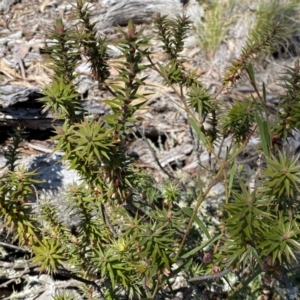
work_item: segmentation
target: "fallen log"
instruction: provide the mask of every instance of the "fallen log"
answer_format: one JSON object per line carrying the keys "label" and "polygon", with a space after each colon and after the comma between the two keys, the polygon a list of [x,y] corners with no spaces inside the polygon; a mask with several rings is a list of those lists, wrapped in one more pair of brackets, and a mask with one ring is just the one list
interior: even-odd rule
{"label": "fallen log", "polygon": [[204,12],[202,8],[196,0],[152,0],[148,1],[142,0],[124,0],[112,6],[111,7],[102,18],[99,23],[95,28],[102,30],[115,26],[126,26],[131,18],[135,24],[147,24],[152,23],[157,13],[159,13],[162,15],[166,15],[173,17],[179,14],[180,15],[184,13],[188,16],[190,16],[192,21],[195,22],[200,19]]}

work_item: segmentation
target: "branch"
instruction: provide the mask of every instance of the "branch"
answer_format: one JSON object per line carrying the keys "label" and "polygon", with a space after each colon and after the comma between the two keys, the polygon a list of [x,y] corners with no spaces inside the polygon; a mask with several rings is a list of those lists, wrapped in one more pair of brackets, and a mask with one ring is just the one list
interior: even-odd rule
{"label": "branch", "polygon": [[216,274],[212,274],[206,275],[195,277],[188,279],[188,282],[195,282],[209,280],[215,280],[222,277],[226,276],[227,274],[231,272],[231,270],[229,269],[225,269],[225,270],[221,272]]}

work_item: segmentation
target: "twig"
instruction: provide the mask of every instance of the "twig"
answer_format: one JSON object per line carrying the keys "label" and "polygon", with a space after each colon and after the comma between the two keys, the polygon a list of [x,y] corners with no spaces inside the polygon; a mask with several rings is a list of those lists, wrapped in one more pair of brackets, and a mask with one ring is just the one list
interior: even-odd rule
{"label": "twig", "polygon": [[106,89],[111,93],[113,97],[117,97],[117,94],[110,88],[108,84],[104,83]]}
{"label": "twig", "polygon": [[0,242],[0,246],[7,248],[8,248],[24,252],[30,252],[30,251],[24,248],[9,244],[4,242]]}
{"label": "twig", "polygon": [[195,277],[188,279],[188,282],[195,282],[209,280],[213,280],[223,277],[232,271],[229,269],[225,269],[225,270],[221,272],[216,274],[212,274],[206,275]]}
{"label": "twig", "polygon": [[118,236],[113,227],[110,221],[105,208],[104,204],[101,204],[100,206],[102,214],[102,216],[104,220],[106,225],[109,229],[114,238],[117,239]]}
{"label": "twig", "polygon": [[65,276],[71,279],[74,279],[85,284],[91,285],[96,288],[96,289],[100,294],[103,298],[103,294],[101,290],[101,287],[94,281],[89,280],[81,277],[73,273],[68,270],[64,269],[58,269],[58,274]]}
{"label": "twig", "polygon": [[29,297],[34,300],[47,290],[47,288],[43,286],[34,291],[34,293],[35,295],[31,298],[33,291],[29,289],[25,291],[21,291],[16,294],[14,292],[13,295],[7,296],[9,297],[1,298],[1,300],[10,300],[15,299],[13,300],[20,299],[29,299]]}
{"label": "twig", "polygon": [[[19,263],[12,263],[0,261],[0,267],[8,269],[9,268],[16,270],[22,270],[20,275],[17,277],[15,277],[6,282],[1,285],[0,284],[0,288],[5,286],[16,279],[17,278],[19,278],[25,274],[26,274],[38,267],[39,267],[39,263],[30,263],[27,261]],[[103,296],[102,294],[101,287],[95,282],[81,277],[77,275],[66,269],[58,268],[59,269],[55,272],[58,274],[66,277],[72,279],[76,280],[85,284],[91,285],[95,287],[98,292]]]}
{"label": "twig", "polygon": [[37,263],[30,263],[27,261],[15,263],[6,262],[0,261],[0,267],[5,268],[11,268],[15,270],[23,270],[27,268],[32,269],[33,269],[39,266],[39,264]]}
{"label": "twig", "polygon": [[254,160],[258,160],[259,156],[260,155],[256,155],[250,158],[238,161],[235,162],[238,164],[242,164],[254,161]]}
{"label": "twig", "polygon": [[31,271],[29,270],[31,269],[28,268],[24,269],[21,273],[16,276],[12,278],[0,285],[0,288],[2,288],[6,287],[11,283],[15,281],[16,279],[20,279],[23,275],[27,274]]}
{"label": "twig", "polygon": [[[211,180],[207,187],[205,191],[201,191],[196,201],[196,205],[193,210],[193,212],[191,216],[184,235],[180,244],[176,255],[175,258],[178,259],[178,258],[187,238],[193,223],[196,215],[200,206],[208,194],[215,184],[223,180],[222,176],[224,171],[232,161],[234,161],[239,154],[240,154],[247,144],[252,136],[256,129],[256,125],[244,142],[228,160],[222,163],[218,172]],[[215,157],[217,158],[216,154]]]}
{"label": "twig", "polygon": [[18,64],[20,68],[23,79],[26,79],[26,74],[22,57],[21,52],[22,52],[21,47],[21,45],[17,44],[15,44],[14,47],[13,54],[15,62],[15,64]]}

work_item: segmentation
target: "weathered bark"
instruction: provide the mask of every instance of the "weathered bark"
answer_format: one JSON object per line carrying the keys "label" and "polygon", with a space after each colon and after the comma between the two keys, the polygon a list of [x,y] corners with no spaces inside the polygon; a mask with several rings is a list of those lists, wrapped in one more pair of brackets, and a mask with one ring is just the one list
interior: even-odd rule
{"label": "weathered bark", "polygon": [[162,15],[166,14],[173,15],[180,13],[182,10],[182,5],[179,0],[153,0],[149,1],[141,0],[130,0],[126,1],[122,1],[116,5],[112,6],[108,11],[104,17],[103,22],[101,25],[101,29],[119,25],[122,26],[126,25],[131,18],[136,24],[151,23],[153,19],[158,11]]}
{"label": "weathered bark", "polygon": [[164,15],[175,16],[175,15],[184,13],[189,16],[191,16],[192,21],[196,21],[197,18],[201,19],[200,18],[203,13],[203,10],[198,3],[194,0],[151,0],[147,1],[143,0],[123,0],[118,3],[110,8],[104,16],[101,23],[99,23],[98,28],[102,30],[114,26],[122,26],[126,25],[131,18],[135,24],[144,24],[151,23],[157,13]]}
{"label": "weathered bark", "polygon": [[[15,85],[4,85],[0,87],[0,127],[15,127],[21,124],[22,125],[27,128],[37,130],[42,130],[51,129],[55,126],[62,125],[63,121],[55,119],[50,111],[43,112],[43,104],[38,100],[43,96],[38,89]],[[96,117],[107,113],[108,109],[106,109],[100,104],[91,104],[83,101],[84,108],[92,115]],[[83,87],[83,93],[85,90]]]}

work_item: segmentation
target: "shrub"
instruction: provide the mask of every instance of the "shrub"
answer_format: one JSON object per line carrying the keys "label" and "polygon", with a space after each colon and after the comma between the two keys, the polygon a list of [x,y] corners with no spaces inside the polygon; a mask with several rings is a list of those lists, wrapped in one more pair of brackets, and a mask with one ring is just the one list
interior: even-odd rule
{"label": "shrub", "polygon": [[[231,288],[226,291],[225,283],[210,289],[230,299],[244,298],[259,294],[248,285],[253,282],[252,288],[258,285],[289,299],[295,294],[294,284],[300,236],[298,207],[300,168],[297,156],[288,155],[282,144],[299,128],[299,63],[286,70],[284,85],[285,92],[276,117],[271,116],[267,108],[267,93],[264,84],[257,83],[252,64],[258,54],[270,52],[284,33],[279,23],[266,26],[256,33],[254,40],[248,41],[239,58],[232,62],[223,79],[223,86],[217,95],[210,94],[193,72],[186,71],[183,66],[184,59],[180,56],[190,23],[185,15],[170,19],[158,14],[155,23],[157,34],[169,59],[164,63],[152,61],[147,38],[130,20],[127,28],[119,28],[122,38],[117,45],[125,59],[117,62],[118,78],[110,81],[107,42],[97,37],[87,6],[78,0],[75,9],[78,22],[77,28],[68,28],[58,19],[50,36],[52,43],[49,47],[54,73],[51,84],[44,89],[44,109],[52,111],[57,118],[64,120],[64,125],[55,128],[56,149],[64,152],[63,159],[81,175],[82,182],[71,186],[68,191],[69,214],[75,214],[79,222],[75,230],[58,219],[56,207],[49,202],[41,206],[42,228],[39,221],[33,218],[26,203],[32,191],[32,174],[21,167],[15,168],[15,156],[11,156],[11,169],[1,180],[0,204],[2,221],[7,230],[20,245],[26,245],[32,254],[31,261],[43,272],[54,273],[58,272],[82,282],[85,295],[89,300],[96,296],[108,299],[158,299],[158,296],[175,295],[171,282],[179,274],[184,277],[197,299],[206,299],[212,280],[231,280]],[[153,187],[154,179],[136,168],[125,154],[126,132],[130,132],[135,121],[134,114],[147,99],[138,90],[147,83],[142,75],[147,68],[153,69],[176,94],[179,106],[188,114],[188,121],[196,137],[210,155],[210,165],[203,168],[205,176],[199,176],[199,186],[193,208],[179,206],[180,188],[171,182],[161,192]],[[76,63],[82,54],[91,63],[92,73],[100,88],[106,88],[112,96],[104,102],[110,107],[110,113],[100,118],[91,118],[85,109],[74,84]],[[212,232],[198,209],[207,199],[211,190],[219,182],[225,187],[225,202],[221,205],[222,214],[219,218],[219,226]],[[257,171],[252,177],[252,186],[242,179],[238,157],[254,137],[259,137],[260,143],[257,160]],[[217,97],[247,77],[255,91],[251,98],[233,104],[227,111]],[[223,145],[228,140],[225,157],[221,157],[218,148]],[[260,278],[264,285],[257,284]]]}

